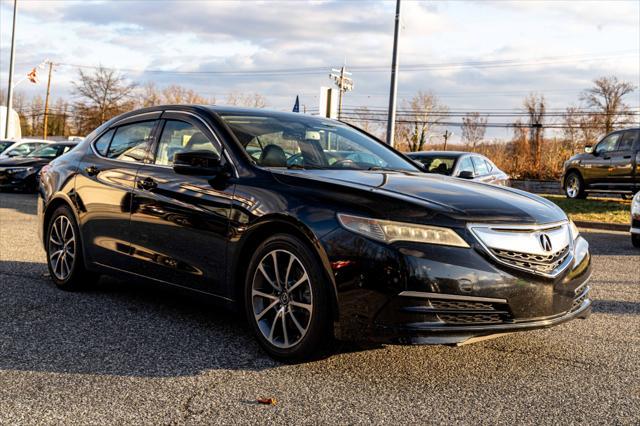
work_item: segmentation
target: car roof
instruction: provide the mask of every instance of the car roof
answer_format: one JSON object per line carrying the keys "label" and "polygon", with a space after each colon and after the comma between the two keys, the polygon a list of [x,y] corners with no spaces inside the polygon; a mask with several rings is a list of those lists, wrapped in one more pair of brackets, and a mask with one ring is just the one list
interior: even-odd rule
{"label": "car roof", "polygon": [[459,157],[466,154],[481,155],[481,154],[474,153],[461,151],[419,151],[415,152],[407,153],[407,155],[411,156],[415,155],[418,156],[449,157]]}

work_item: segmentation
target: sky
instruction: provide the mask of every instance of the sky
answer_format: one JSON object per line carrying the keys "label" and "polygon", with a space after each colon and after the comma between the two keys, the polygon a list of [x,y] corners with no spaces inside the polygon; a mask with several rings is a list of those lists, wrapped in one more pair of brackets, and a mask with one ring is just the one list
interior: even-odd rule
{"label": "sky", "polygon": [[[345,64],[353,72],[354,90],[345,95],[345,107],[385,108],[388,103],[391,56],[393,40],[395,1],[344,0],[326,1],[188,1],[184,0],[94,1],[18,0],[15,80],[20,80],[35,66],[47,59],[56,63],[52,86],[52,97],[72,98],[72,82],[77,78],[78,66],[104,66],[119,69],[127,78],[138,83],[154,82],[160,87],[177,83],[223,103],[229,92],[258,92],[265,96],[270,109],[291,110],[297,94],[308,109],[317,109],[320,87],[332,85],[328,72]],[[400,105],[418,91],[432,91],[452,110],[494,110],[520,108],[524,97],[531,92],[543,93],[551,110],[579,104],[579,95],[595,78],[611,74],[640,86],[640,1],[403,1],[399,46],[400,69],[398,87]],[[0,0],[0,88],[7,85],[13,0]],[[15,89],[29,95],[45,93],[45,71],[40,71],[41,84],[21,83]],[[492,129],[487,136],[508,139],[510,129]],[[627,97],[627,104],[640,107],[640,89]]]}

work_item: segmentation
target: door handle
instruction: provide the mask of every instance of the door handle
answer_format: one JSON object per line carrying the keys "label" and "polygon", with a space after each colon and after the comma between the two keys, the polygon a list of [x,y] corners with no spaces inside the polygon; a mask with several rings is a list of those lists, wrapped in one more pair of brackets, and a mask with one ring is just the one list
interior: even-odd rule
{"label": "door handle", "polygon": [[139,181],[138,180],[137,185],[139,189],[148,190],[152,190],[156,188],[157,187],[157,183],[152,178],[148,177]]}
{"label": "door handle", "polygon": [[612,158],[610,157],[604,156],[606,157],[603,157],[604,160],[608,160]]}
{"label": "door handle", "polygon": [[94,176],[98,174],[99,173],[99,169],[94,165],[92,165],[87,167],[83,170],[90,176]]}
{"label": "door handle", "polygon": [[627,155],[629,156],[625,156],[622,158],[626,159],[630,159],[631,157],[631,155]]}

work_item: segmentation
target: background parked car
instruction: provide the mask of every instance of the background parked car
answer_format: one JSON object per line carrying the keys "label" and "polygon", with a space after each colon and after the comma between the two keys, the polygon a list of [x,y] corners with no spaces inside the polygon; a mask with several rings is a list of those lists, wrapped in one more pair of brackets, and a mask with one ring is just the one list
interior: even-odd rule
{"label": "background parked car", "polygon": [[425,151],[423,152],[417,152],[407,153],[407,156],[422,165],[428,173],[435,173],[499,185],[509,185],[509,176],[487,158],[480,154],[454,151]]}
{"label": "background parked car", "polygon": [[38,179],[39,173],[43,166],[70,150],[78,144],[67,141],[63,143],[45,143],[38,149],[25,156],[0,159],[0,190],[10,189],[11,190],[36,191],[38,184]]}
{"label": "background parked car", "polygon": [[0,141],[0,159],[14,157],[23,157],[40,148],[52,142],[45,140],[27,139],[17,140],[18,141],[6,140]]}
{"label": "background parked car", "polygon": [[635,247],[640,248],[640,192],[638,192],[633,199],[631,209],[631,228],[630,230],[632,238],[632,242]]}
{"label": "background parked car", "polygon": [[630,196],[640,189],[640,128],[635,128],[612,132],[603,138],[595,147],[587,146],[584,153],[578,154],[572,157],[565,163],[562,181],[565,193],[568,198],[585,198],[589,192],[603,192],[619,194]]}

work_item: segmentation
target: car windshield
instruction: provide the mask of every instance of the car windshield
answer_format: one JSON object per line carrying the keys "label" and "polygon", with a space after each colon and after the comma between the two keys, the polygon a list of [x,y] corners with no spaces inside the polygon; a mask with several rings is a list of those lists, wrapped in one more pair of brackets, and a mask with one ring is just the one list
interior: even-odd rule
{"label": "car windshield", "polygon": [[55,158],[70,150],[74,146],[66,145],[61,145],[53,144],[41,148],[34,151],[28,154],[27,157],[50,158]]}
{"label": "car windshield", "polygon": [[359,131],[339,122],[303,115],[276,113],[220,113],[221,117],[232,130],[256,165],[267,167],[310,169],[398,170],[403,171],[418,171],[417,167],[379,142]]}
{"label": "car windshield", "polygon": [[16,142],[12,141],[0,141],[0,153],[1,153],[11,146]]}
{"label": "car windshield", "polygon": [[431,173],[436,173],[448,175],[452,173],[455,163],[456,158],[450,157],[444,157],[430,156],[428,157],[420,158],[419,161],[424,164],[426,170]]}

